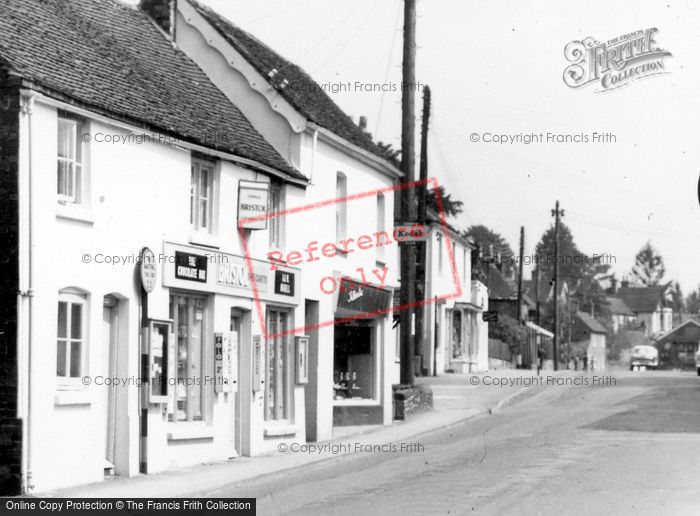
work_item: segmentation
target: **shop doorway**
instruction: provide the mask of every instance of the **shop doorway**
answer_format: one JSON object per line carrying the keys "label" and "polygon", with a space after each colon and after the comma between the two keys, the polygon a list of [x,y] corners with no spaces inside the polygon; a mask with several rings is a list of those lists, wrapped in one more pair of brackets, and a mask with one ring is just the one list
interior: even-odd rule
{"label": "shop doorway", "polygon": [[285,310],[273,309],[268,309],[266,329],[269,335],[266,344],[265,410],[265,420],[274,421],[289,420],[291,412],[291,380],[290,339],[286,332],[290,329],[289,312]]}
{"label": "shop doorway", "polygon": [[[102,351],[104,376],[111,379],[117,377],[117,357],[119,337],[119,300],[111,295],[106,295],[103,301],[103,328]],[[109,382],[104,388],[105,390],[103,403],[106,409],[105,456],[104,474],[110,476],[115,474],[116,450],[117,416],[116,412],[117,402],[117,392],[113,382]]]}
{"label": "shop doorway", "polygon": [[250,335],[248,329],[250,325],[250,313],[242,309],[236,307],[232,307],[230,313],[230,331],[236,333],[237,345],[237,370],[236,375],[239,384],[234,399],[235,406],[234,411],[233,435],[231,435],[231,451],[230,456],[234,457],[242,455],[243,451],[243,412],[242,391],[245,387],[242,381],[243,377],[242,364],[242,350],[245,345],[247,350],[251,348]]}

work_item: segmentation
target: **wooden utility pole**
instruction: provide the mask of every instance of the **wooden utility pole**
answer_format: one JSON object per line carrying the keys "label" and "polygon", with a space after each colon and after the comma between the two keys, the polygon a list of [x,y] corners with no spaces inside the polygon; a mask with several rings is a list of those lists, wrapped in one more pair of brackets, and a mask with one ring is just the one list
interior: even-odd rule
{"label": "wooden utility pole", "polygon": [[540,314],[541,310],[540,303],[540,269],[539,260],[536,256],[536,261],[534,279],[535,283],[534,287],[535,291],[535,296],[536,310],[535,321],[538,326],[540,326]]}
{"label": "wooden utility pole", "polygon": [[[425,303],[427,288],[426,276],[427,260],[427,242],[417,242],[418,258],[416,272],[416,329],[415,344],[417,353],[423,357],[423,362],[437,351],[434,345],[431,351],[426,354],[425,343],[430,341],[426,336],[425,319],[426,307]],[[419,222],[422,227],[427,227],[427,189],[428,167],[428,134],[431,105],[431,96],[430,89],[426,86],[423,91],[423,108],[421,130],[421,147],[419,176],[420,180],[420,186],[418,190],[418,210]],[[423,363],[423,368],[430,373],[434,359],[428,364]]]}
{"label": "wooden utility pole", "polygon": [[523,277],[524,255],[524,226],[521,226],[520,234],[520,238],[519,251],[520,252],[519,259],[518,284],[517,291],[517,309],[516,316],[519,324],[523,322],[522,313],[523,291]]}
{"label": "wooden utility pole", "polygon": [[554,320],[553,343],[553,349],[554,371],[558,370],[558,364],[559,328],[558,321],[559,311],[558,306],[559,284],[559,232],[560,216],[564,216],[564,211],[559,209],[559,201],[556,201],[555,210],[552,210],[552,214],[555,218],[554,251],[554,294],[553,298],[554,304]]}
{"label": "wooden utility pole", "polygon": [[[416,0],[404,0],[404,4],[402,104],[402,128],[401,167],[404,174],[403,183],[410,183],[415,181],[415,100],[416,8]],[[414,385],[414,359],[415,353],[413,335],[413,323],[415,298],[416,248],[413,243],[401,243],[401,274],[400,303],[405,308],[400,311],[400,338],[401,358],[400,383],[407,385]],[[401,215],[403,224],[416,221],[415,188],[409,187],[402,189]]]}

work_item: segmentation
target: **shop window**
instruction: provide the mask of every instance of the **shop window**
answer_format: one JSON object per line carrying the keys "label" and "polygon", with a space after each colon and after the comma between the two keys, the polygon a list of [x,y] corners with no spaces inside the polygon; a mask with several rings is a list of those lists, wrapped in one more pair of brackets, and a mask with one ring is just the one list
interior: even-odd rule
{"label": "shop window", "polygon": [[193,229],[200,232],[209,233],[213,232],[214,205],[215,201],[215,183],[214,178],[215,174],[214,167],[209,163],[201,161],[193,161],[191,168],[190,211],[190,223]]}
{"label": "shop window", "polygon": [[177,333],[177,347],[173,394],[172,412],[170,416],[170,421],[176,422],[204,420],[204,391],[202,387],[204,383],[204,363],[207,310],[206,299],[202,297],[183,295],[172,295],[170,299],[170,317],[173,321],[173,327]]}
{"label": "shop window", "polygon": [[60,204],[81,204],[86,196],[84,195],[83,146],[84,123],[76,118],[59,115],[57,129],[57,199]]}
{"label": "shop window", "polygon": [[79,379],[86,374],[85,368],[87,316],[87,299],[85,295],[73,290],[64,290],[59,293],[57,316],[57,351],[56,374],[60,384],[66,385],[79,384]]}
{"label": "shop window", "polygon": [[334,348],[334,400],[375,400],[376,369],[375,364],[375,346],[374,339],[377,325],[370,323],[347,325],[340,324],[335,327]]}
{"label": "shop window", "polygon": [[265,390],[265,421],[290,420],[291,381],[290,344],[290,338],[286,333],[290,327],[289,316],[288,312],[279,310],[267,310],[267,331],[270,335],[266,343],[266,367]]}
{"label": "shop window", "polygon": [[[284,217],[280,215],[273,215],[268,219],[269,229],[269,244],[271,249],[283,249],[284,245],[284,234],[283,229]],[[270,213],[281,212],[284,210],[284,192],[281,185],[276,185],[272,184],[270,192]]]}

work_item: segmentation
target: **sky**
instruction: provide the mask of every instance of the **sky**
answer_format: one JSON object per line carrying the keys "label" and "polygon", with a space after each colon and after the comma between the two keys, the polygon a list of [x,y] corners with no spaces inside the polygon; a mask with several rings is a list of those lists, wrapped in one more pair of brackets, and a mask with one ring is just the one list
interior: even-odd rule
{"label": "sky", "polygon": [[[588,255],[606,255],[618,278],[630,273],[636,252],[649,240],[661,253],[666,265],[666,279],[679,281],[686,295],[700,284],[700,206],[697,198],[700,162],[700,32],[697,27],[698,7],[691,1],[534,1],[420,0],[417,9],[417,82],[431,86],[433,102],[429,148],[430,172],[464,204],[464,212],[453,222],[462,228],[481,223],[502,234],[517,252],[520,225],[525,227],[525,255],[531,254],[543,233],[552,223],[551,211],[558,199],[578,247]],[[308,71],[322,86],[351,82],[351,90],[329,94],[355,121],[363,114],[375,139],[400,147],[400,101],[403,1],[395,0],[201,0]],[[596,92],[593,87],[569,88],[561,78],[568,64],[563,51],[568,42],[589,37],[605,41],[646,28],[657,28],[656,44],[673,55],[665,60],[665,73],[635,81],[613,91]],[[588,135],[589,143],[487,143],[488,134],[522,134]],[[614,135],[614,141],[592,143],[592,132]],[[398,91],[381,92],[362,84],[379,84]],[[420,113],[420,92],[416,112]]]}

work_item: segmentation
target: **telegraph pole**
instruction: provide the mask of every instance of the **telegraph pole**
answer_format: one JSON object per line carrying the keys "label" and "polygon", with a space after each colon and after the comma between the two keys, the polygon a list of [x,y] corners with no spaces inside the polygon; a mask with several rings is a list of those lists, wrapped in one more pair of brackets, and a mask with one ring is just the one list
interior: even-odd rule
{"label": "telegraph pole", "polygon": [[537,325],[540,326],[540,309],[541,311],[540,302],[540,294],[539,290],[540,286],[540,272],[539,257],[536,258],[535,276],[534,274],[535,282],[534,288],[535,290],[536,314],[535,319]]}
{"label": "telegraph pole", "polygon": [[559,274],[559,231],[560,217],[564,215],[564,211],[559,209],[559,202],[557,199],[556,203],[555,210],[552,210],[552,214],[555,218],[555,232],[554,237],[555,241],[554,258],[554,314],[553,350],[554,370],[558,370],[558,355],[559,337],[558,318],[559,312],[558,308]]}
{"label": "telegraph pole", "polygon": [[[417,242],[418,258],[416,272],[417,276],[416,281],[416,336],[415,345],[419,355],[423,355],[423,361],[427,357],[434,356],[436,351],[433,346],[432,353],[424,354],[424,344],[430,340],[426,338],[425,317],[426,307],[425,303],[427,287],[426,276],[427,242]],[[427,85],[423,91],[423,108],[421,130],[421,147],[419,176],[420,182],[418,201],[418,210],[419,222],[424,229],[427,225],[427,189],[428,167],[428,134],[431,105],[431,91]],[[434,360],[429,364],[423,364],[424,369],[431,371]]]}
{"label": "telegraph pole", "polygon": [[[412,183],[415,179],[415,91],[416,17],[416,0],[404,0],[402,107],[402,124],[401,169],[404,174],[403,183]],[[400,329],[401,359],[400,382],[407,385],[414,385],[414,357],[413,324],[415,296],[416,256],[415,244],[402,243],[401,252],[401,271],[400,303],[405,308],[400,311]],[[402,188],[401,216],[403,224],[416,221],[415,191],[414,187]]]}
{"label": "telegraph pole", "polygon": [[521,226],[520,234],[520,238],[519,253],[520,251],[519,260],[518,287],[517,290],[517,311],[516,316],[519,324],[523,323],[522,322],[522,312],[523,290],[523,276],[524,254],[524,226]]}

